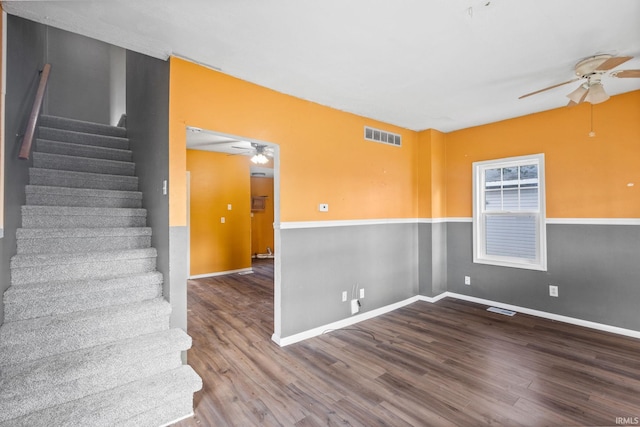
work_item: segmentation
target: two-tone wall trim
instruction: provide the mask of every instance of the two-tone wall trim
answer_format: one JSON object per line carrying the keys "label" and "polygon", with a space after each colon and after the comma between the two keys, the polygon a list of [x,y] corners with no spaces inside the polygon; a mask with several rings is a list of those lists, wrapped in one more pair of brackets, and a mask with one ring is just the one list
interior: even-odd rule
{"label": "two-tone wall trim", "polygon": [[[472,217],[447,217],[445,218],[395,218],[383,219],[348,220],[310,221],[299,221],[283,222],[279,224],[274,224],[274,229],[290,229],[315,228],[372,225],[399,224],[410,224],[414,223],[423,224],[454,223],[472,223]],[[546,218],[546,224],[581,225],[640,225],[640,218]]]}

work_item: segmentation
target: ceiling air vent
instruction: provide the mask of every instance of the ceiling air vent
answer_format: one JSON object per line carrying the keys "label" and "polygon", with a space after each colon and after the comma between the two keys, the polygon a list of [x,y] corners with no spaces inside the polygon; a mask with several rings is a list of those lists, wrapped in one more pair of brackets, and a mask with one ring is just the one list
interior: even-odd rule
{"label": "ceiling air vent", "polygon": [[364,129],[364,136],[365,140],[373,141],[395,146],[401,146],[401,135],[396,134],[389,132],[365,126]]}

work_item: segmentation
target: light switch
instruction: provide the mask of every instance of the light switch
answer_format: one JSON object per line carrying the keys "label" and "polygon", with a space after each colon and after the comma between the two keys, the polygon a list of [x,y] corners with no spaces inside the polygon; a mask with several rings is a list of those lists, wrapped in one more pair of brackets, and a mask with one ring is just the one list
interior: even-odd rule
{"label": "light switch", "polygon": [[329,210],[329,205],[324,203],[320,203],[322,204],[319,204],[319,211],[322,212],[328,212]]}
{"label": "light switch", "polygon": [[227,207],[230,212],[232,209],[232,204],[228,204],[228,207]]}
{"label": "light switch", "polygon": [[221,217],[220,222],[224,224],[226,220],[225,217]]}

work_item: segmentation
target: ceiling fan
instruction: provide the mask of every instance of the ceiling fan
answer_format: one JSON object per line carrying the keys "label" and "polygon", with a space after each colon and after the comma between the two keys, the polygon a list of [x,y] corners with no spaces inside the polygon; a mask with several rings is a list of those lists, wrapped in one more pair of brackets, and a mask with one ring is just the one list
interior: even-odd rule
{"label": "ceiling fan", "polygon": [[[609,95],[607,95],[602,84],[602,77],[614,68],[628,61],[634,57],[630,56],[615,56],[607,54],[596,55],[582,60],[575,65],[574,70],[577,77],[567,81],[557,84],[520,96],[519,100],[566,84],[584,80],[577,89],[567,95],[570,100],[568,106],[573,106],[585,102],[595,104],[603,102],[609,99]],[[640,70],[621,70],[610,72],[608,76],[619,78],[640,78]]]}
{"label": "ceiling fan", "polygon": [[263,144],[251,143],[251,148],[235,146],[231,148],[243,150],[245,152],[241,154],[247,155],[253,153],[253,156],[251,157],[251,161],[256,164],[265,164],[269,162],[269,157],[273,157],[274,153],[273,148]]}

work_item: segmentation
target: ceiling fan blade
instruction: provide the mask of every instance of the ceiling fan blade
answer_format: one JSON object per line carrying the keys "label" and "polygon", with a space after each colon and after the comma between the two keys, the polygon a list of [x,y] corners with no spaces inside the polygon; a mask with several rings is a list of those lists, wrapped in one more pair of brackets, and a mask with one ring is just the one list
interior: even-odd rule
{"label": "ceiling fan blade", "polygon": [[611,75],[614,77],[621,78],[640,78],[640,70],[636,69],[637,70],[623,70],[615,72],[614,71]]}
{"label": "ceiling fan blade", "polygon": [[622,56],[620,57],[612,57],[608,59],[601,64],[596,68],[596,71],[606,71],[614,68],[628,61],[634,57],[630,56]]}
{"label": "ceiling fan blade", "polygon": [[551,86],[547,87],[543,89],[539,90],[520,96],[518,99],[522,99],[542,92],[567,84],[572,83],[581,79],[582,78],[574,78],[574,79]]}

